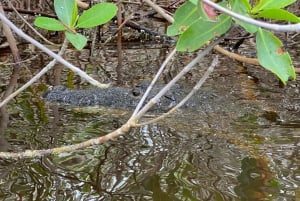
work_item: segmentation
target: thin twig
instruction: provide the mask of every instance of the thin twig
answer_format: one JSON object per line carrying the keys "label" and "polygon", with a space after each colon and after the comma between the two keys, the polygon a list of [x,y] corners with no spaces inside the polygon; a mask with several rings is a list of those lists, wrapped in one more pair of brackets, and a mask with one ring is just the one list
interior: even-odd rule
{"label": "thin twig", "polygon": [[[257,58],[251,58],[234,53],[227,50],[223,48],[218,45],[217,44],[214,48],[214,50],[215,50],[224,55],[241,62],[255,65],[259,65],[260,66],[259,62]],[[294,67],[296,73],[300,73],[300,68],[298,67]]]}
{"label": "thin twig", "polygon": [[216,56],[213,60],[211,64],[207,70],[198,82],[190,92],[187,96],[186,96],[175,106],[166,113],[163,114],[159,116],[158,117],[148,121],[134,125],[134,126],[138,127],[157,122],[162,119],[170,115],[176,111],[176,110],[182,106],[197,92],[213,71],[215,67],[218,63],[218,56]]}
{"label": "thin twig", "polygon": [[151,83],[144,94],[136,108],[132,115],[130,119],[134,117],[138,112],[141,108],[143,104],[150,92],[156,82],[168,63],[172,58],[175,54],[176,53],[176,49],[175,47],[164,61],[159,70],[156,74]]}
{"label": "thin twig", "polygon": [[27,150],[24,152],[0,152],[0,158],[11,159],[18,160],[16,159],[23,158],[32,158],[44,156],[52,154],[58,154],[60,153],[74,151],[80,149],[85,148],[103,143],[109,140],[117,137],[129,131],[130,127],[131,126],[127,123],[126,123],[118,129],[104,136],[88,140],[84,142],[56,148],[40,150]]}
{"label": "thin twig", "polygon": [[18,62],[14,62],[8,63],[9,59],[6,59],[8,60],[4,62],[0,62],[0,65],[9,66],[13,65],[17,65],[32,61],[32,60],[36,59],[39,55],[38,53],[37,55],[35,55],[29,58]]}
{"label": "thin twig", "polygon": [[217,45],[217,46],[214,47],[214,49],[224,55],[229,56],[227,57],[232,58],[241,62],[247,63],[249,64],[260,65],[257,58],[250,58],[243,56],[240,55],[229,51]]}
{"label": "thin twig", "polygon": [[224,37],[225,36],[222,36],[209,45],[207,48],[199,53],[196,58],[195,58],[178,73],[162,90],[153,98],[133,117],[132,118],[133,122],[135,122],[143,116],[154,104],[158,103],[159,99],[176,83],[179,79],[192,69],[192,67],[196,64],[213,49],[213,47],[219,43]]}
{"label": "thin twig", "polygon": [[163,16],[161,17],[164,17],[168,22],[173,23],[174,21],[173,17],[167,14],[162,8],[155,4],[150,0],[144,0],[144,2],[145,2],[150,6],[161,15]]}

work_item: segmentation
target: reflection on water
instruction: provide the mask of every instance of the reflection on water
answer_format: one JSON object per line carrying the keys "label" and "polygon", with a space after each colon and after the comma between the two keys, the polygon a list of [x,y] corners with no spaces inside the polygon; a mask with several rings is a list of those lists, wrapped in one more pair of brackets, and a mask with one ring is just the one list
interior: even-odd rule
{"label": "reflection on water", "polygon": [[[294,200],[299,197],[300,174],[299,141],[300,126],[299,111],[291,111],[280,106],[282,96],[286,96],[285,92],[275,86],[262,83],[249,81],[247,73],[260,76],[258,80],[274,83],[273,77],[263,71],[257,74],[240,66],[233,70],[230,61],[223,60],[220,65],[222,68],[217,69],[202,90],[214,94],[217,98],[210,102],[203,103],[200,111],[180,110],[176,116],[159,123],[132,130],[126,135],[101,145],[82,150],[36,159],[25,159],[16,161],[0,160],[0,200],[182,200]],[[28,149],[45,149],[79,142],[105,134],[117,128],[129,118],[131,112],[105,109],[84,113],[78,109],[67,107],[58,107],[44,103],[39,97],[45,86],[39,86],[35,89],[27,91],[18,97],[13,104],[9,104],[10,121],[4,135],[10,145],[9,151],[22,151]],[[156,71],[158,57],[163,56],[164,49],[156,50],[147,49],[147,54],[141,54],[136,50],[124,50],[127,59],[124,63],[123,83],[130,85],[126,80],[137,80]],[[94,68],[86,65],[99,80],[109,80],[104,74],[115,71],[116,57],[108,57],[103,60],[99,55],[91,64]],[[209,57],[186,76],[184,81],[195,82],[208,65]],[[191,55],[186,55],[182,60],[174,61],[172,70],[177,71],[176,66],[182,66]],[[76,63],[82,60],[76,58]]]}
{"label": "reflection on water", "polygon": [[[55,156],[32,160],[21,160],[16,163],[7,161],[2,161],[1,172],[3,184],[1,198],[14,198],[61,200],[76,198],[80,200],[88,199],[119,200],[197,200],[201,198],[210,199],[221,197],[223,201],[234,197],[233,190],[235,182],[233,175],[238,174],[238,158],[240,154],[236,149],[227,145],[225,140],[212,138],[206,134],[199,132],[197,137],[192,139],[188,137],[183,138],[170,129],[155,124],[150,126],[145,126],[139,129],[132,130],[129,134],[111,142],[85,150],[78,151],[74,153],[65,153]],[[72,119],[78,114],[73,113],[63,114],[74,122],[67,126],[64,121],[56,123],[61,125],[60,131],[62,136],[57,136],[58,144],[70,143],[94,137],[102,131],[109,132],[112,128],[114,119],[104,120],[96,116]],[[36,131],[35,135],[38,141],[49,141],[49,137],[42,132]],[[97,118],[97,125],[92,125],[92,121],[96,122]],[[32,131],[24,130],[24,134]],[[223,174],[229,170],[231,174]],[[234,157],[228,159],[229,155]],[[103,125],[99,124],[102,120]],[[223,160],[226,155],[227,159]]]}
{"label": "reflection on water", "polygon": [[267,162],[262,158],[249,158],[247,157],[242,160],[242,165],[241,167],[242,171],[238,177],[239,185],[235,187],[235,191],[239,197],[245,200],[264,200],[274,198],[273,194],[278,192],[279,184],[274,177],[269,167]]}
{"label": "reflection on water", "polygon": [[[160,124],[154,124],[131,130],[128,134],[110,142],[84,150],[36,159],[30,159],[15,161],[2,160],[0,168],[1,174],[1,199],[6,200],[22,199],[29,200],[171,200],[274,200],[284,198],[292,200],[299,184],[299,156],[298,152],[299,144],[295,143],[295,138],[300,138],[294,128],[285,134],[286,128],[270,129],[259,126],[242,129],[241,125],[254,124],[248,119],[242,118],[228,130],[216,130],[214,126],[210,129],[196,130],[193,124],[183,122],[187,117],[177,117],[169,120],[176,123]],[[7,132],[10,136],[19,132],[13,139],[8,140],[16,150],[32,148],[51,147],[78,142],[110,132],[119,126],[129,116],[128,112],[100,109],[100,113],[86,114],[66,108],[59,108],[52,105],[48,111],[48,121],[38,128],[34,123],[38,118],[25,118],[15,117],[14,124],[22,124],[22,120],[31,120],[32,126],[22,127],[22,132],[19,127],[11,127]],[[229,143],[231,136],[244,135],[244,139],[253,147],[243,148],[242,144],[235,144]],[[259,132],[264,135],[265,145],[261,147],[261,142],[257,144],[256,138],[251,137],[254,132]],[[250,150],[257,150],[266,155],[253,157]],[[195,114],[189,114],[189,118],[195,119]],[[39,113],[38,107],[34,107],[35,114]],[[194,124],[204,124],[198,119]],[[282,131],[278,136],[270,134]],[[221,132],[232,132],[225,135]],[[290,132],[295,132],[293,137]]]}

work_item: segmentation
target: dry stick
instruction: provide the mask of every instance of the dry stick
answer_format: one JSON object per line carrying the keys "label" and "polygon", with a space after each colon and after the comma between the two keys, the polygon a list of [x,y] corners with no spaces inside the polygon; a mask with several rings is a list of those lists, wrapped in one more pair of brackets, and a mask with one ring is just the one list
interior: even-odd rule
{"label": "dry stick", "polygon": [[154,85],[157,81],[159,77],[165,68],[168,63],[175,54],[176,53],[176,49],[175,47],[164,61],[159,70],[156,74],[146,91],[134,111],[129,121],[136,115],[142,106],[144,102],[149,94]]}
{"label": "dry stick", "polygon": [[211,64],[207,70],[198,82],[190,92],[187,96],[184,97],[176,106],[171,109],[166,113],[163,114],[158,117],[148,121],[141,123],[136,124],[135,126],[138,127],[157,122],[162,119],[170,115],[174,112],[179,108],[185,104],[201,87],[213,71],[215,67],[218,63],[218,56],[216,56],[213,60]]}
{"label": "dry stick", "polygon": [[150,0],[144,0],[144,2],[145,2],[150,6],[161,15],[168,21],[171,23],[175,22],[174,21],[173,17],[167,14],[162,8],[155,4]]}
{"label": "dry stick", "polygon": [[209,46],[199,53],[196,58],[195,58],[178,73],[162,90],[144,106],[135,116],[131,118],[133,124],[132,125],[132,126],[136,125],[134,123],[142,117],[153,105],[157,103],[162,96],[176,83],[179,79],[192,69],[192,67],[196,64],[213,49],[213,47],[217,45],[224,37],[225,36],[222,36],[209,45]]}
{"label": "dry stick", "polygon": [[[17,8],[18,12],[24,14],[28,14],[33,16],[38,15],[46,17],[56,18],[57,17],[56,15],[42,12],[40,12],[37,10],[31,10],[19,8]],[[3,6],[4,10],[7,11],[11,11],[9,12],[13,11],[13,9],[9,7]]]}
{"label": "dry stick", "polygon": [[10,66],[11,65],[16,65],[25,63],[31,61],[35,59],[40,55],[38,54],[36,55],[35,55],[30,58],[17,62],[8,63],[9,59],[5,60],[7,61],[1,62],[0,61],[0,65]]}
{"label": "dry stick", "polygon": [[9,20],[2,14],[0,12],[0,19],[15,31],[16,34],[28,41],[55,59],[62,64],[69,68],[76,73],[81,77],[93,85],[104,88],[106,88],[110,85],[106,84],[102,84],[100,83],[96,80],[91,77],[86,73],[65,60],[60,56],[56,54],[46,47],[26,34],[21,30],[18,28]]}
{"label": "dry stick", "polygon": [[250,58],[243,56],[240,55],[226,50],[217,45],[217,46],[214,47],[215,50],[229,57],[239,61],[255,65],[260,65],[258,61],[258,59],[254,58]]}
{"label": "dry stick", "polygon": [[[238,61],[250,64],[256,65],[260,65],[258,59],[256,58],[250,58],[243,56],[240,55],[229,51],[223,48],[218,45],[214,47],[214,51],[215,50],[223,54],[224,55],[225,55]],[[300,73],[300,68],[298,67],[294,67],[296,73]]]}
{"label": "dry stick", "polygon": [[107,38],[103,45],[107,44],[110,40],[111,42],[111,40],[115,35],[115,34],[119,32],[119,30],[123,28],[129,20],[133,17],[134,13],[133,11],[128,17],[124,19],[125,20],[121,23],[122,24],[118,26],[117,30],[113,33],[112,33],[110,37]]}
{"label": "dry stick", "polygon": [[80,8],[87,9],[89,8],[89,4],[86,3],[81,1],[82,0],[77,0],[77,2],[76,0],[77,4]]}
{"label": "dry stick", "polygon": [[[0,109],[3,106],[16,96],[21,92],[25,90],[27,88],[32,84],[35,82],[42,76],[46,73],[55,65],[56,61],[56,59],[54,59],[45,67],[37,74],[25,84],[13,93],[12,93],[0,103]],[[69,40],[65,39],[61,49],[59,53],[58,54],[59,56],[63,54],[67,48],[68,42],[68,41]]]}

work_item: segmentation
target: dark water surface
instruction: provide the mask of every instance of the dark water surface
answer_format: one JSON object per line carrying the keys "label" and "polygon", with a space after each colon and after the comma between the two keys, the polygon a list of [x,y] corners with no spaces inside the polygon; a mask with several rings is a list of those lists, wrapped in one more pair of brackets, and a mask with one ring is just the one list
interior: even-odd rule
{"label": "dark water surface", "polygon": [[[252,66],[245,67],[227,58],[223,58],[215,71],[202,90],[221,98],[216,102],[206,102],[206,111],[192,111],[188,109],[182,109],[174,116],[158,123],[132,129],[128,134],[101,145],[82,150],[34,159],[10,160],[0,160],[0,200],[152,200],[156,201],[183,200],[295,200],[300,199],[300,158],[299,151],[300,147],[299,92],[299,80],[290,82],[286,88],[281,88],[274,76],[267,72]],[[9,144],[8,149],[12,151],[22,151],[28,149],[44,149],[76,143],[107,134],[122,125],[130,115],[130,111],[111,110],[106,108],[79,109],[45,103],[40,97],[45,86],[37,83],[31,89],[17,97],[15,101],[9,104],[10,118],[9,125],[4,134]],[[118,76],[116,68],[117,64],[116,52],[111,48],[104,52],[99,50],[96,56],[87,61],[87,56],[72,51],[68,56],[77,65],[83,67],[101,81],[121,80],[123,85],[130,86],[140,80],[151,76],[157,69],[166,53],[166,48],[139,48],[124,48],[124,59]],[[188,86],[197,81],[211,60],[209,56],[180,82]],[[192,56],[187,54],[174,61],[170,72],[164,74],[165,81],[183,64],[188,62]],[[146,120],[159,114],[148,114]]]}

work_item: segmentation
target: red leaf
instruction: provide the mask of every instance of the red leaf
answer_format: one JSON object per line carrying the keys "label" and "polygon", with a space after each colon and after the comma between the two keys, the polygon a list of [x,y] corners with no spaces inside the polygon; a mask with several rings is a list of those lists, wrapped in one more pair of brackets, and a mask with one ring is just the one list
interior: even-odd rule
{"label": "red leaf", "polygon": [[215,11],[216,10],[205,3],[203,3],[203,6],[204,10],[209,18],[214,19],[216,18],[217,14]]}

